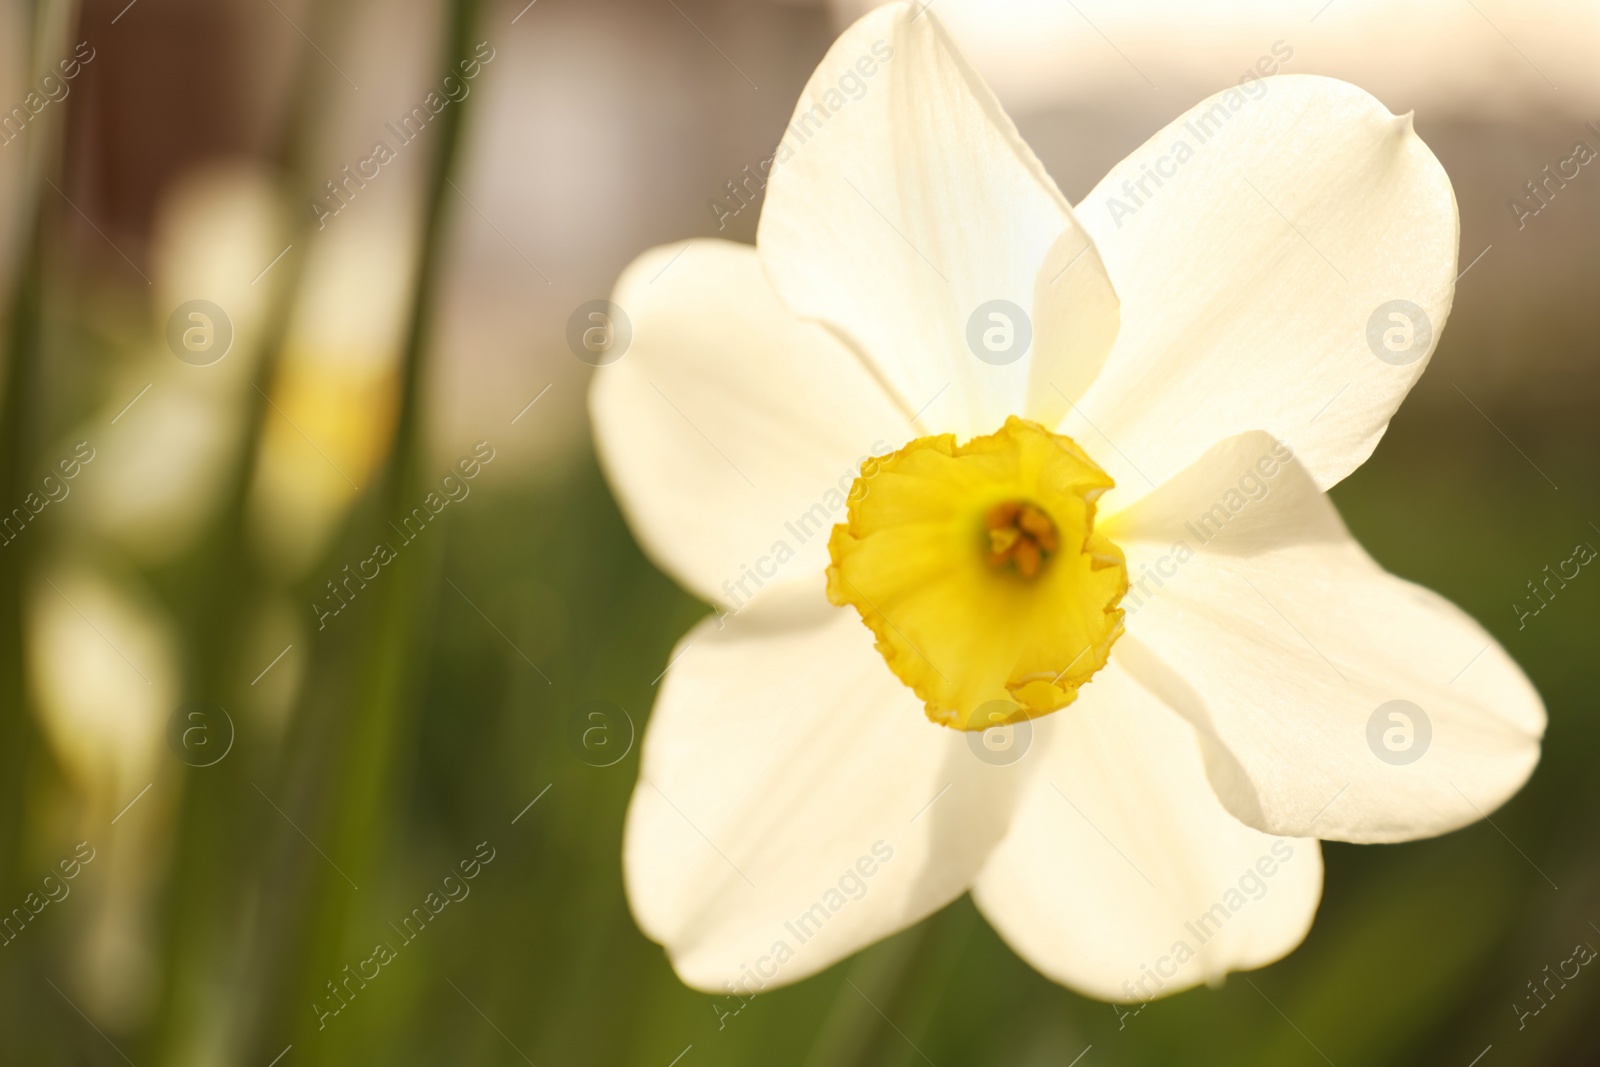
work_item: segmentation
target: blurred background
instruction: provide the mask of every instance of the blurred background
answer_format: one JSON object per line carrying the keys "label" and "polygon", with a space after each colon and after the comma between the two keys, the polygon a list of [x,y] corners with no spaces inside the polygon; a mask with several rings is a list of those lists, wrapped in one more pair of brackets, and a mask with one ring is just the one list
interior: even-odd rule
{"label": "blurred background", "polygon": [[[1591,1064],[1600,1061],[1600,978],[1585,970],[1529,1019],[1529,983],[1600,935],[1600,722],[1594,703],[1600,578],[1579,578],[1519,627],[1525,585],[1584,543],[1600,547],[1600,167],[1530,190],[1582,142],[1600,151],[1600,6],[1589,0],[1215,0],[933,0],[1071,200],[1183,109],[1287,48],[1283,71],[1337,75],[1407,112],[1453,179],[1463,219],[1458,300],[1434,362],[1372,460],[1333,494],[1354,532],[1385,565],[1460,602],[1502,640],[1548,701],[1545,758],[1527,788],[1488,821],[1436,840],[1389,847],[1326,846],[1327,892],[1306,945],[1279,964],[1127,1013],[1052,986],[1007,950],[967,901],[800,984],[732,1005],[685,988],[631,920],[621,890],[620,834],[655,685],[677,636],[707,611],[643,561],[598,473],[585,420],[589,365],[567,345],[568,320],[644,248],[696,235],[753,241],[761,194],[729,186],[771,154],[807,75],[862,2],[801,0],[6,0],[0,17],[0,804],[0,1062],[32,1065],[705,1064]],[[345,981],[385,938],[404,945],[371,983]],[[477,869],[466,896],[434,905],[464,860]],[[419,935],[395,925],[424,903],[436,916]]]}

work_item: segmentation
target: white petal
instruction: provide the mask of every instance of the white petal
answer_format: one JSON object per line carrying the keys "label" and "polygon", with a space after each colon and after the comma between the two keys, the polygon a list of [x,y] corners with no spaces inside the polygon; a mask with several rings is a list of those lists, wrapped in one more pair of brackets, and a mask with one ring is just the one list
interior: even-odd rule
{"label": "white petal", "polygon": [[1031,366],[1027,402],[1022,414],[1048,427],[1058,425],[1097,378],[1117,339],[1120,323],[1120,303],[1093,243],[1085,231],[1075,224],[1060,236],[1050,251],[1035,283],[1034,314],[1036,349]]}
{"label": "white petal", "polygon": [[1072,706],[1041,721],[1034,777],[1018,809],[1011,832],[994,852],[974,887],[975,902],[1014,950],[1047,976],[1091,996],[1120,1001],[1146,1000],[1276,960],[1300,943],[1308,930],[1321,893],[1322,863],[1317,841],[1274,838],[1244,826],[1224,810],[1207,783],[1199,743],[1188,723],[1126,675],[1114,657]]}
{"label": "white petal", "polygon": [[[1065,406],[1046,383],[1057,376],[1072,399],[1103,359],[1115,331],[1115,300],[1098,255],[1071,216],[1070,208],[990,92],[948,39],[935,14],[896,3],[871,12],[840,36],[808,83],[777,153],[759,226],[758,247],[779,294],[797,313],[827,323],[869,355],[906,413],[925,411],[924,426],[966,437],[995,430],[1009,414],[1029,413],[1040,396],[1051,396],[1052,410]],[[1006,300],[1024,312],[991,319],[988,301]],[[1041,282],[1042,267],[1059,239],[1064,257]],[[1034,334],[1027,353],[1009,362],[993,362],[1021,348],[1024,329]],[[972,323],[989,359],[979,359],[968,339]],[[1050,280],[1081,250],[1082,258],[1053,286]],[[987,346],[981,335],[996,330]]]}
{"label": "white petal", "polygon": [[751,247],[715,240],[699,240],[641,255],[620,277],[614,300],[632,320],[633,342],[618,362],[598,369],[589,400],[600,457],[635,534],[655,562],[681,583],[705,598],[737,607],[764,585],[796,580],[819,585],[827,561],[826,540],[833,523],[844,520],[845,498],[864,458],[899,447],[913,432],[856,358],[823,328],[796,319],[779,304]]}
{"label": "white petal", "polygon": [[640,782],[631,803],[624,841],[625,882],[634,915],[647,935],[665,945],[680,977],[697,988],[720,991],[754,973],[747,991],[792,982],[920,919],[961,894],[1009,823],[1009,792],[1017,776],[975,758],[965,735],[927,722],[918,699],[889,672],[856,615],[813,597],[774,605],[770,599],[726,620],[723,631],[711,619],[691,632],[675,655],[645,737]]}
{"label": "white petal", "polygon": [[[1453,300],[1459,230],[1454,194],[1443,168],[1413,131],[1410,116],[1396,117],[1360,88],[1322,77],[1287,75],[1254,82],[1257,100],[1236,89],[1210,97],[1159,133],[1111,172],[1076,210],[1100,249],[1122,304],[1122,327],[1105,369],[1063,428],[1091,450],[1130,496],[1161,484],[1227,436],[1260,428],[1290,442],[1322,488],[1337,482],[1369,457],[1398,405],[1428,362]],[[1404,326],[1379,310],[1400,299],[1422,308],[1431,328],[1412,332],[1415,350],[1379,359],[1367,336],[1376,315],[1379,333]]]}
{"label": "white petal", "polygon": [[1476,621],[1434,593],[1385,573],[1349,535],[1331,504],[1299,463],[1281,464],[1270,436],[1257,432],[1224,442],[1178,478],[1112,519],[1106,532],[1125,549],[1133,588],[1123,602],[1128,630],[1113,652],[1120,662],[1191,721],[1207,743],[1210,778],[1230,812],[1264,832],[1364,842],[1396,841],[1437,834],[1477,821],[1518,790],[1536,765],[1546,715],[1537,693],[1506,653]]}

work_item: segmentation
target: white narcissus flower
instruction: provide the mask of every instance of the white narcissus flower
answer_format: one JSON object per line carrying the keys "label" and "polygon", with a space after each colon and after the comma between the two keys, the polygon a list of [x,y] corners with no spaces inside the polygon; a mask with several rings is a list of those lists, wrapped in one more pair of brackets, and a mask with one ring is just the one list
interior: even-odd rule
{"label": "white narcissus flower", "polygon": [[931,15],[903,5],[875,10],[840,37],[809,83],[772,168],[755,249],[709,239],[646,253],[623,274],[615,298],[634,326],[632,348],[598,373],[590,399],[602,461],[642,546],[665,571],[721,608],[675,650],[649,725],[623,846],[626,887],[635,918],[691,986],[748,993],[802,978],[967,893],[1013,949],[1052,979],[1102,999],[1143,1000],[1277,959],[1304,938],[1322,890],[1318,838],[1380,843],[1434,835],[1471,823],[1512,795],[1536,765],[1545,712],[1529,682],[1483,628],[1438,596],[1384,573],[1348,534],[1323,492],[1367,459],[1431,352],[1453,297],[1459,224],[1449,179],[1410,125],[1357,88],[1330,79],[1289,75],[1201,102],[1119,166],[1073,210]]}

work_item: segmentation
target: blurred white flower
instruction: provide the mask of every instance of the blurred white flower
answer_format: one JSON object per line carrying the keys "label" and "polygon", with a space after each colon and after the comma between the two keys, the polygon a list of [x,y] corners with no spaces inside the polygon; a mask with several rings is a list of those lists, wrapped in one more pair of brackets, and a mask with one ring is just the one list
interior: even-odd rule
{"label": "blurred white flower", "polygon": [[398,362],[416,264],[415,228],[408,201],[398,197],[374,198],[366,210],[339,217],[310,247],[292,323],[275,379],[261,385],[271,398],[250,500],[250,519],[257,545],[285,578],[298,578],[317,558],[385,454],[391,438],[399,397]]}
{"label": "blurred white flower", "polygon": [[43,731],[74,786],[99,811],[115,814],[115,807],[152,781],[162,749],[167,717],[175,705],[180,668],[170,622],[156,602],[133,586],[76,565],[66,565],[43,574],[27,591],[29,683],[41,710]]}
{"label": "blurred white flower", "polygon": [[41,716],[42,731],[83,806],[77,832],[94,852],[96,876],[75,887],[85,900],[69,906],[84,911],[75,925],[76,984],[86,1009],[103,1022],[120,1026],[136,1026],[154,1003],[155,929],[149,908],[160,883],[171,810],[167,786],[175,763],[166,748],[167,721],[175,705],[182,665],[171,623],[155,599],[131,581],[116,580],[74,561],[39,574],[27,592],[28,681]]}
{"label": "blurred white flower", "polygon": [[[1600,28],[1600,8],[1580,0],[1460,3],[1455,0],[1417,0],[1403,5],[1377,0],[1215,0],[1201,5],[1178,0],[1104,0],[1066,4],[1043,0],[934,0],[930,5],[1007,107],[1015,111],[1065,104],[1100,109],[1232,85],[1271,41],[1280,40],[1296,52],[1296,70],[1355,81],[1394,108],[1425,108],[1431,117],[1452,112],[1476,117],[1518,115],[1546,107],[1585,119],[1600,97],[1600,68],[1591,59]],[[840,19],[850,21],[877,4],[876,0],[831,0]]]}
{"label": "blurred white flower", "polygon": [[1435,835],[1474,821],[1519,789],[1537,761],[1545,711],[1525,677],[1481,626],[1435,595],[1384,573],[1346,532],[1324,492],[1367,459],[1431,354],[1453,298],[1458,232],[1451,183],[1411,125],[1350,84],[1297,74],[1202,101],[1114,169],[1075,212],[927,11],[898,4],[871,13],[837,40],[806,88],[773,168],[755,249],[709,240],[647,252],[620,279],[614,300],[634,319],[633,348],[599,372],[590,398],[601,457],[639,541],[686,588],[732,609],[696,627],[673,654],[646,736],[623,852],[632,911],[692,986],[749,991],[798,979],[972,891],[976,904],[1017,952],[1053,979],[1104,999],[1146,999],[1277,959],[1303,939],[1321,893],[1320,838],[1373,843]]}
{"label": "blurred white flower", "polygon": [[[241,413],[251,392],[257,351],[273,285],[260,275],[286,243],[280,200],[269,174],[253,164],[237,162],[207,166],[183,178],[167,197],[155,224],[151,347],[119,376],[94,424],[79,431],[100,446],[99,468],[86,483],[87,509],[97,531],[147,563],[163,562],[187,550],[221,500],[222,483],[241,447]],[[168,322],[184,304],[206,300],[221,313],[208,312],[214,342],[231,333],[225,356],[201,366],[181,359],[168,345]]]}

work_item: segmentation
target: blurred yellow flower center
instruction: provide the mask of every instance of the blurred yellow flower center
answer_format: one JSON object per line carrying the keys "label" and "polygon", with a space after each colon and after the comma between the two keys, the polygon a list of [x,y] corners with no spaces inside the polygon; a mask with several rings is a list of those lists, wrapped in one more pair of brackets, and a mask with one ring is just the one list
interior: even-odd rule
{"label": "blurred yellow flower center", "polygon": [[986,517],[989,542],[988,562],[995,567],[1014,565],[1017,572],[1027,579],[1033,579],[1059,546],[1059,537],[1054,523],[1047,512],[1029,501],[1006,501],[991,508]]}
{"label": "blurred yellow flower center", "polygon": [[[978,730],[1064,708],[1104,664],[1124,625],[1118,603],[1128,588],[1125,560],[1118,546],[1094,532],[1095,500],[1114,483],[1073,440],[1014,416],[999,431],[958,445],[952,435],[925,437],[865,466],[850,495],[846,522],[833,528],[826,590],[832,603],[857,609],[891,670],[923,700],[929,719],[954,728]],[[1013,712],[996,717],[994,701],[1010,702]]]}

